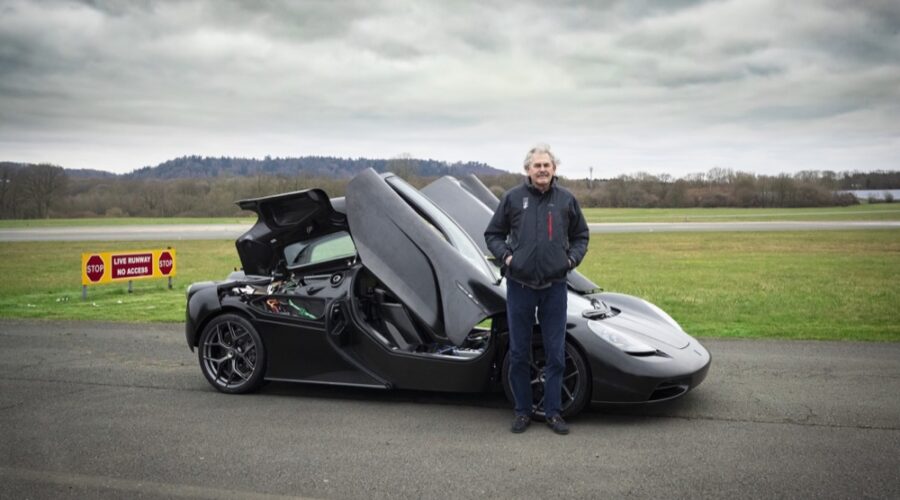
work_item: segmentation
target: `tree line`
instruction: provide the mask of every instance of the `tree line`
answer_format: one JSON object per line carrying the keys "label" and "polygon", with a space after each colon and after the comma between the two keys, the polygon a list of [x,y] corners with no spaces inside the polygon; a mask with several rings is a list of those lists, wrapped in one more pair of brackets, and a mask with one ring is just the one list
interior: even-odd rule
{"label": "tree line", "polygon": [[[861,202],[854,195],[841,191],[866,189],[877,190],[897,189],[900,185],[900,171],[850,172],[837,173],[830,171],[802,171],[795,174],[761,175],[721,168],[714,168],[706,172],[675,178],[667,174],[655,175],[645,173],[629,174],[607,179],[561,179],[561,183],[574,193],[582,207],[635,208],[754,207],[794,207],[845,206]],[[522,175],[506,174],[482,179],[498,196],[517,183],[522,182]]]}
{"label": "tree line", "polygon": [[[154,178],[130,176],[85,177],[69,175],[65,169],[51,165],[0,164],[0,218],[13,219],[41,218],[122,217],[129,216],[162,217],[239,216],[245,214],[233,203],[237,200],[311,188],[321,188],[333,197],[343,196],[348,178],[302,175],[267,175],[198,177],[190,178]],[[561,178],[560,183],[572,191],[584,207],[790,207],[843,206],[860,202],[854,196],[839,192],[846,189],[900,189],[900,172],[880,171],[870,173],[810,171],[772,176],[715,168],[707,172],[676,178],[668,175],[632,174],[598,180]],[[438,177],[419,174],[414,160],[406,157],[387,161],[383,169],[396,172],[417,187],[422,187]],[[498,196],[524,179],[520,174],[506,174],[479,177]]]}

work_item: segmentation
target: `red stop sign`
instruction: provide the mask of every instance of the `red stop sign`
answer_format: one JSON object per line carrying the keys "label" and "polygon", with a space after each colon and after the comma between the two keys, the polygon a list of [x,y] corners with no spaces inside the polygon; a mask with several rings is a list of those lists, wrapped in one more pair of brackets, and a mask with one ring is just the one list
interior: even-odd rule
{"label": "red stop sign", "polygon": [[167,275],[173,270],[174,260],[170,253],[165,251],[160,254],[158,262],[158,266],[160,271],[163,275]]}
{"label": "red stop sign", "polygon": [[96,282],[100,280],[104,273],[104,263],[102,259],[99,255],[92,255],[88,260],[86,264],[86,275],[91,282]]}

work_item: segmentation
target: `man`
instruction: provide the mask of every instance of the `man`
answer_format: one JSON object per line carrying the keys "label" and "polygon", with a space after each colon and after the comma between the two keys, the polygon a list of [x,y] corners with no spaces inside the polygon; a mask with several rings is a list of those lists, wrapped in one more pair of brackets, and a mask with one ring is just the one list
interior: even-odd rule
{"label": "man", "polygon": [[527,177],[524,183],[505,193],[485,232],[486,245],[501,264],[507,282],[507,314],[509,326],[509,379],[514,399],[515,417],[510,430],[515,433],[524,432],[530,425],[533,401],[530,368],[532,333],[536,310],[540,327],[546,359],[544,370],[545,381],[543,402],[547,425],[557,434],[569,434],[568,426],[560,415],[562,380],[565,363],[565,330],[567,311],[567,273],[581,262],[587,250],[589,229],[575,197],[567,190],[557,185],[556,169],[559,162],[547,145],[538,145],[529,151],[523,163]]}

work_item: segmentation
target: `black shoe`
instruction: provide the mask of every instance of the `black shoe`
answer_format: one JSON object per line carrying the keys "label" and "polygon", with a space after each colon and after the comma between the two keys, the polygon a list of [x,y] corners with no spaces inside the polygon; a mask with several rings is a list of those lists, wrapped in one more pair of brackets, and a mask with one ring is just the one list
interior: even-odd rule
{"label": "black shoe", "polygon": [[561,435],[565,435],[569,433],[569,427],[560,415],[555,415],[555,416],[548,418],[546,422],[548,426],[556,433]]}
{"label": "black shoe", "polygon": [[525,431],[529,426],[531,422],[531,418],[526,415],[517,415],[514,420],[510,428],[511,432],[516,433],[521,433]]}

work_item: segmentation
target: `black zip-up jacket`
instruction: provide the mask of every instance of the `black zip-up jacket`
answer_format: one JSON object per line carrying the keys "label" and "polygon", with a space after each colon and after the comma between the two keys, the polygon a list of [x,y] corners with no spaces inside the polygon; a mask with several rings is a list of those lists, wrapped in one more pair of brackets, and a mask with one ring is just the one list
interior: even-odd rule
{"label": "black zip-up jacket", "polygon": [[[569,270],[577,267],[585,256],[589,240],[589,229],[576,199],[567,189],[558,186],[555,176],[548,191],[542,193],[530,183],[530,179],[505,193],[484,234],[487,247],[498,260],[505,276],[531,288],[544,288],[555,282],[564,281]],[[505,263],[506,258],[512,254],[512,259],[508,267]]]}

